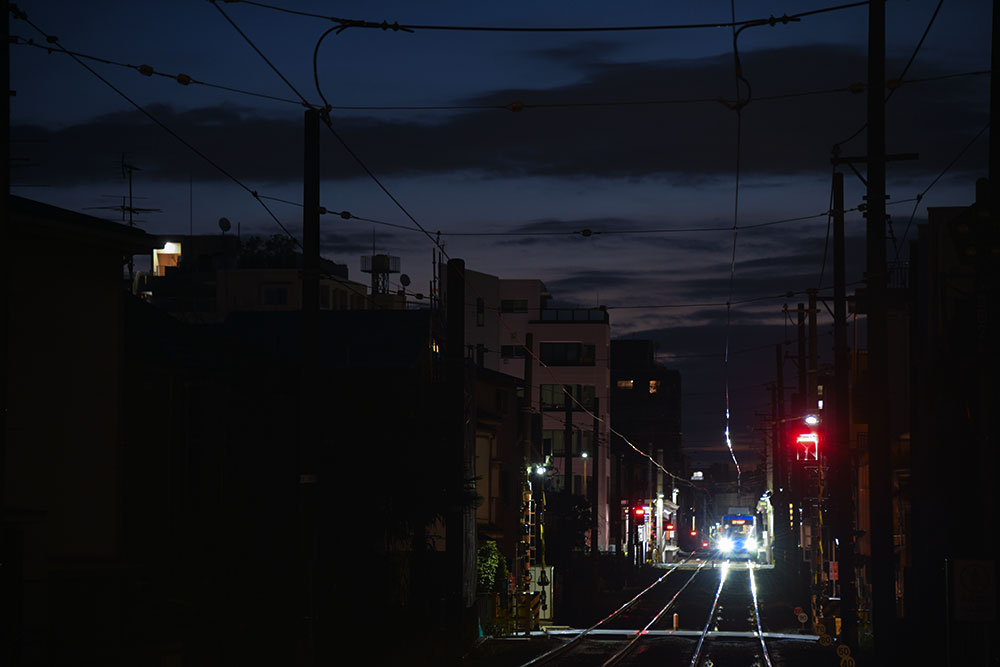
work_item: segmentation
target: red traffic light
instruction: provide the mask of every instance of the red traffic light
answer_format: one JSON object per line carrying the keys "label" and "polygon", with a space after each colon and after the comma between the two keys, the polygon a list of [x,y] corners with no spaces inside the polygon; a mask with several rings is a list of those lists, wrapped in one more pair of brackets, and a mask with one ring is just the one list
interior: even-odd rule
{"label": "red traffic light", "polygon": [[673,523],[669,523],[665,525],[665,530],[670,531],[674,531],[675,527]]}
{"label": "red traffic light", "polygon": [[703,541],[702,544],[702,548],[707,548],[709,547],[709,543],[707,541]]}
{"label": "red traffic light", "polygon": [[795,439],[796,444],[802,448],[803,455],[807,458],[818,459],[819,434],[815,431],[811,430],[798,433]]}
{"label": "red traffic light", "polygon": [[691,530],[690,532],[690,536],[695,537],[699,534],[698,533],[696,530]]}
{"label": "red traffic light", "polygon": [[635,519],[637,523],[644,523],[645,519],[645,510],[643,506],[638,506],[634,508],[634,513]]}

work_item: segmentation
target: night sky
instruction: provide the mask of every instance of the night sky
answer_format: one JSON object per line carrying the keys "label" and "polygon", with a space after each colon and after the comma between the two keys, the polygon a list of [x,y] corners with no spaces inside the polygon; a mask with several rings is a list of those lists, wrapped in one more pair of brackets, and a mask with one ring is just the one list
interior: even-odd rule
{"label": "night sky", "polygon": [[[827,246],[832,146],[841,142],[843,155],[865,154],[865,93],[849,91],[866,80],[867,9],[863,6],[806,15],[800,21],[744,28],[737,39],[743,80],[737,80],[731,27],[575,32],[506,32],[418,28],[411,32],[354,27],[326,36],[318,53],[318,79],[338,137],[323,129],[321,204],[365,219],[322,218],[322,254],[349,267],[351,278],[365,283],[358,257],[373,250],[400,256],[413,293],[429,291],[433,242],[415,225],[440,236],[449,257],[464,259],[468,268],[508,278],[540,278],[561,305],[608,306],[614,337],[655,338],[662,362],[683,372],[685,448],[699,462],[730,459],[724,440],[727,383],[737,457],[752,466],[775,372],[774,345],[796,337],[781,308],[794,308],[809,287],[832,293],[832,246]],[[114,63],[81,58],[102,80],[56,48],[24,20],[11,20],[11,89],[12,193],[120,221],[120,213],[91,207],[117,205],[128,189],[120,170],[121,154],[134,166],[135,206],[162,209],[139,216],[140,226],[153,234],[218,233],[218,218],[228,217],[243,235],[301,234],[301,209],[302,191],[302,98],[319,105],[312,55],[320,35],[338,23],[243,3],[152,0],[148,2],[28,0],[18,3],[30,21],[68,50]],[[887,153],[919,153],[920,160],[889,164],[890,259],[902,259],[929,207],[972,203],[975,179],[986,175],[991,3],[983,1],[898,0],[887,3],[887,76],[897,79],[931,25],[904,78],[887,103]],[[273,0],[284,8],[342,18],[420,26],[551,27],[671,26],[730,23],[734,7],[718,0],[693,3],[521,2],[332,2]],[[863,183],[846,171],[848,281],[859,281],[864,264]],[[836,2],[736,2],[735,21],[812,12]],[[820,338],[821,355],[831,358],[832,337],[825,325]],[[107,84],[147,110],[174,137]],[[151,77],[123,65],[152,66]],[[409,216],[365,172],[373,173]],[[787,384],[794,384],[795,368],[786,362]],[[283,81],[239,31],[280,71]],[[195,80],[181,86],[178,73]]]}

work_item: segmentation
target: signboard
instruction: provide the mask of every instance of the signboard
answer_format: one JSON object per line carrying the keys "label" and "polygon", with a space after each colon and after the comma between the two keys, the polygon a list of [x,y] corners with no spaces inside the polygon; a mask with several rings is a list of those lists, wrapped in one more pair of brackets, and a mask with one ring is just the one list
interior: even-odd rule
{"label": "signboard", "polygon": [[837,561],[829,561],[829,580],[834,581],[838,580],[839,576],[839,566]]}
{"label": "signboard", "polygon": [[694,471],[691,476],[691,480],[697,481],[701,481],[705,478],[702,471]]}

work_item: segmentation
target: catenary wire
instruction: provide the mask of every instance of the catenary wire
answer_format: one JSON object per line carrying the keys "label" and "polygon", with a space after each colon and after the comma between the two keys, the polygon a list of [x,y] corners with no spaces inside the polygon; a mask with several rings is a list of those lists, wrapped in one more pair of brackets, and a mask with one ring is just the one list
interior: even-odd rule
{"label": "catenary wire", "polygon": [[731,23],[717,22],[681,24],[607,26],[506,26],[423,24],[408,24],[358,20],[290,9],[276,5],[250,0],[222,0],[228,3],[240,3],[274,11],[329,21],[337,24],[336,29],[341,31],[353,27],[358,27],[397,32],[411,32],[419,30],[439,31],[492,32],[525,32],[548,33],[588,32],[659,31],[726,28],[748,25],[774,24],[808,16],[869,5],[868,0],[816,9],[797,13],[791,16],[763,18]]}
{"label": "catenary wire", "polygon": [[[938,4],[935,9],[923,33],[909,59],[902,72],[890,89],[883,101],[883,103],[887,102],[892,96],[899,84],[904,78],[906,73],[914,61],[924,42],[937,16],[943,2],[943,0],[939,0]],[[838,150],[840,146],[851,141],[861,134],[867,127],[867,120],[848,138],[834,144],[834,149]]]}
{"label": "catenary wire", "polygon": [[918,207],[924,196],[936,185],[938,181],[948,173],[951,169],[964,155],[986,132],[990,127],[991,123],[988,121],[983,127],[957,154],[948,164],[930,183],[926,188],[913,198],[914,205],[908,220],[900,245],[896,248],[895,259],[898,260],[901,249],[905,244],[907,238]]}
{"label": "catenary wire", "polygon": [[30,20],[23,11],[16,11],[14,17],[25,22],[45,38],[48,43],[55,44],[56,48],[66,53],[85,69],[97,78],[155,124],[177,140],[199,157],[240,187],[253,196],[269,215],[276,224],[290,237],[298,243],[295,238],[261,199],[257,192],[242,182],[230,172],[206,155],[199,149],[182,137],[142,106],[79,58],[63,49],[56,36],[48,34]]}
{"label": "catenary wire", "polygon": [[[718,97],[629,100],[614,100],[571,102],[534,103],[518,101],[506,104],[365,105],[330,105],[330,111],[470,111],[474,110],[511,111],[558,109],[580,109],[604,107],[661,106],[710,103],[728,105],[732,103]],[[16,46],[26,46],[52,53],[75,56],[98,63],[129,69],[148,77],[156,76],[174,81],[183,86],[191,85],[208,87],[233,93],[281,102],[301,107],[310,105],[299,100],[200,80],[184,73],[173,74],[160,71],[147,64],[137,65],[68,49],[61,50],[46,44],[37,43],[33,39],[12,35],[10,43]],[[754,101],[759,102],[844,93],[858,94],[864,91],[865,85],[860,82],[846,86],[754,96]],[[953,73],[905,80],[896,82],[896,88],[913,84],[933,82],[962,77],[989,75],[989,69]]]}
{"label": "catenary wire", "polygon": [[302,102],[288,98],[246,90],[200,80],[183,73],[173,74],[159,71],[147,64],[135,65],[102,57],[87,54],[77,51],[65,49],[60,50],[49,45],[36,43],[33,39],[16,36],[11,36],[11,44],[32,47],[52,53],[58,53],[92,61],[107,65],[111,65],[132,70],[146,77],[156,76],[172,80],[183,86],[198,85],[234,93],[293,104],[297,106],[302,106]]}
{"label": "catenary wire", "polygon": [[[12,7],[13,16],[17,19],[22,20],[44,37],[49,44],[54,44],[56,49],[68,55],[150,120],[222,174],[251,195],[291,241],[301,248],[301,244],[298,240],[279,219],[264,201],[264,197],[241,181],[230,172],[213,160],[146,109],[72,53],[63,48],[57,37],[53,35],[49,35],[29,19],[26,13],[20,10],[14,11]],[[341,283],[345,288],[369,299],[368,294],[362,294],[348,283]],[[340,278],[326,273],[320,275],[330,278]]]}

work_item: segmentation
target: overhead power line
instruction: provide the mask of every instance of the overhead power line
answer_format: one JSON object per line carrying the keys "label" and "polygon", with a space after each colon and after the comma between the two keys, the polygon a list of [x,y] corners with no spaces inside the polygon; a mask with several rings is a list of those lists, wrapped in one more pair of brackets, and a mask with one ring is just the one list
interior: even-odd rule
{"label": "overhead power line", "polygon": [[293,99],[241,89],[225,85],[200,80],[183,73],[172,74],[159,71],[152,66],[146,64],[136,65],[58,47],[54,47],[50,44],[37,44],[33,39],[16,36],[11,36],[11,44],[36,48],[52,53],[57,53],[104,64],[132,70],[146,77],[156,76],[172,80],[183,86],[191,85],[208,87],[238,94],[293,104],[297,106],[303,106],[302,102]]}
{"label": "overhead power line", "polygon": [[[84,62],[80,57],[62,47],[57,36],[49,35],[29,19],[26,13],[12,5],[11,11],[14,18],[23,21],[45,38],[46,43],[54,45],[53,48],[69,56],[151,121],[227,178],[251,195],[266,212],[272,220],[295,244],[301,248],[301,243],[286,227],[263,200],[275,198],[262,196],[177,133],[171,128]],[[360,293],[348,283],[342,283],[350,290],[370,300],[369,295]],[[323,273],[324,277],[340,278]]]}
{"label": "overhead power line", "polygon": [[822,8],[780,17],[773,16],[737,22],[714,22],[683,24],[629,25],[617,26],[503,26],[443,24],[408,24],[395,22],[352,19],[292,9],[277,5],[249,0],[222,0],[231,4],[241,3],[277,12],[323,20],[337,24],[336,30],[341,31],[351,28],[365,28],[397,32],[436,31],[483,32],[584,33],[689,30],[729,28],[753,25],[774,25],[809,16],[869,5],[868,0]]}
{"label": "overhead power line", "polygon": [[[437,104],[423,105],[399,104],[391,105],[349,104],[329,105],[329,111],[356,111],[385,112],[412,111],[490,111],[521,112],[527,110],[583,110],[597,108],[618,108],[699,104],[714,104],[733,105],[732,101],[717,97],[693,97],[689,98],[657,98],[633,100],[609,100],[550,102],[534,102],[518,100],[503,104]],[[312,107],[309,103],[298,99],[243,89],[232,86],[201,80],[185,73],[164,72],[149,64],[139,65],[73,50],[56,48],[49,44],[36,43],[33,39],[12,35],[10,43],[15,46],[24,46],[45,51],[50,54],[73,55],[79,58],[102,64],[131,70],[145,77],[158,77],[172,81],[182,86],[200,86],[246,96],[280,102],[300,107]],[[843,86],[754,96],[754,102],[777,101],[807,97],[847,93],[858,94],[865,92],[866,85],[860,81]],[[895,82],[894,89],[914,84],[934,82],[962,77],[990,75],[991,69],[950,73]]]}

